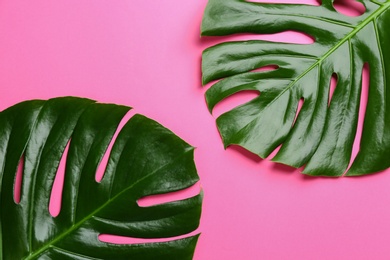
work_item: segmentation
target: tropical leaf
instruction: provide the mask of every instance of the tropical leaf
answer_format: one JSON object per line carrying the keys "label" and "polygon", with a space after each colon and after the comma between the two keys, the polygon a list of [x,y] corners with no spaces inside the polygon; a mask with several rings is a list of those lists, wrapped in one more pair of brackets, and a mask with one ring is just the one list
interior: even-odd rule
{"label": "tropical leaf", "polygon": [[[198,235],[166,242],[120,245],[102,242],[98,238],[99,234],[109,234],[142,238],[166,238],[187,234],[198,227],[201,210],[201,194],[187,199],[146,207],[139,206],[136,200],[148,195],[166,193],[183,189],[192,185],[199,180],[193,160],[193,148],[171,132],[154,121],[141,115],[135,115],[127,122],[118,135],[112,148],[104,175],[100,182],[95,181],[95,173],[121,120],[130,108],[111,104],[100,104],[88,99],[67,97],[53,99],[46,101],[36,100],[20,103],[0,113],[0,190],[1,208],[0,259],[192,259]],[[68,142],[70,142],[67,156],[61,210],[56,218],[49,213],[48,207],[54,179],[61,159]],[[21,158],[25,158],[20,203],[15,203],[13,190],[16,171]]]}
{"label": "tropical leaf", "polygon": [[[202,68],[204,84],[221,79],[205,93],[210,112],[218,102],[237,92],[248,90],[254,90],[261,93],[258,97],[221,115],[216,121],[225,146],[239,145],[264,158],[281,145],[279,152],[272,160],[295,167],[305,166],[304,173],[314,175],[341,176],[348,168],[357,127],[362,85],[362,68],[368,63],[370,73],[369,94],[359,152],[346,174],[347,176],[368,174],[386,169],[390,166],[390,96],[387,89],[390,81],[390,29],[390,1],[361,0],[366,9],[363,15],[356,17],[349,17],[335,11],[332,0],[323,0],[320,6],[297,4],[276,4],[249,2],[242,0],[209,0],[202,23],[202,36],[219,36],[240,33],[275,33],[290,30],[301,32],[310,35],[315,42],[308,45],[262,41],[258,40],[227,42],[206,49],[203,54]],[[329,88],[332,74],[337,74],[338,82],[331,101],[329,101]],[[278,69],[270,71],[252,71],[267,65],[276,65]],[[303,105],[295,121],[299,100],[303,100]]]}

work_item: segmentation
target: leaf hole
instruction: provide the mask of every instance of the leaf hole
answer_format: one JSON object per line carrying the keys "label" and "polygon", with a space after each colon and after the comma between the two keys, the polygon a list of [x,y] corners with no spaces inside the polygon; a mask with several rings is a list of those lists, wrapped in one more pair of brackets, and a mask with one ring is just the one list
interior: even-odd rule
{"label": "leaf hole", "polygon": [[287,31],[271,34],[262,34],[240,33],[231,35],[223,36],[206,36],[202,37],[201,42],[206,48],[220,43],[229,42],[243,41],[260,40],[266,41],[287,43],[302,44],[311,44],[315,42],[315,38],[310,35],[303,32],[288,30]]}
{"label": "leaf hole", "polygon": [[255,90],[244,90],[233,94],[222,100],[217,104],[216,105],[213,110],[213,115],[217,117],[224,113],[224,112],[229,111],[240,105],[244,104],[256,98],[260,95],[259,91]]}
{"label": "leaf hole", "polygon": [[335,0],[333,3],[333,5],[337,12],[338,12],[347,16],[355,17],[364,14],[366,10],[365,6],[361,3],[357,1],[353,0]]}
{"label": "leaf hole", "polygon": [[174,237],[166,238],[142,238],[128,237],[109,234],[99,234],[98,239],[102,242],[111,244],[126,245],[148,244],[150,243],[160,243],[173,241],[190,237],[198,234],[198,231],[194,231],[188,234]]}
{"label": "leaf hole", "polygon": [[156,205],[172,202],[177,201],[184,200],[195,196],[199,194],[201,190],[201,187],[199,182],[197,182],[197,183],[187,188],[178,191],[161,194],[151,195],[143,197],[137,200],[137,202],[138,206],[143,207],[150,207]]}
{"label": "leaf hole", "polygon": [[370,71],[368,63],[365,63],[362,70],[362,88],[361,92],[359,109],[358,120],[357,129],[353,144],[353,147],[350,162],[348,167],[345,173],[348,171],[356,157],[360,149],[360,144],[362,135],[364,119],[365,119],[366,109],[368,101],[370,77]]}
{"label": "leaf hole", "polygon": [[279,69],[279,66],[277,65],[266,65],[268,66],[264,66],[250,71],[253,72],[258,72],[271,71]]}
{"label": "leaf hole", "polygon": [[312,44],[315,42],[315,38],[308,34],[303,32],[290,30],[288,30],[283,32],[272,34],[266,34],[258,35],[262,37],[258,39],[274,42],[290,43],[307,45],[308,44]]}
{"label": "leaf hole", "polygon": [[[292,127],[294,126],[302,108],[304,103],[304,99],[302,96],[298,101],[297,107],[294,118],[292,125]],[[281,148],[283,144],[283,143],[279,145],[278,146],[274,151],[273,149],[273,151],[267,158],[271,159],[275,157],[277,155]],[[286,167],[291,167],[289,166],[283,165],[285,166],[281,166],[281,168]],[[275,164],[278,165],[280,164]],[[295,168],[294,169],[295,171]]]}
{"label": "leaf hole", "polygon": [[66,146],[60,160],[53,184],[51,194],[50,196],[49,209],[51,216],[56,217],[58,216],[61,210],[62,196],[63,187],[65,175],[66,163],[69,148],[70,142],[71,141],[69,141]]}
{"label": "leaf hole", "polygon": [[23,154],[19,161],[18,166],[16,172],[14,183],[14,190],[13,188],[14,194],[14,202],[17,204],[19,204],[21,199],[21,190],[23,177],[24,165],[25,159],[25,155]]}
{"label": "leaf hole", "polygon": [[302,4],[318,6],[321,4],[319,1],[315,0],[246,0],[246,2],[261,3],[269,3],[286,4]]}
{"label": "leaf hole", "polygon": [[117,128],[100,162],[97,168],[95,176],[95,181],[99,183],[103,179],[108,163],[111,152],[116,139],[118,135],[124,126],[131,117],[135,115],[136,112],[132,109],[130,109],[122,119]]}
{"label": "leaf hole", "polygon": [[297,108],[293,122],[292,126],[294,126],[296,121],[303,106],[304,102],[304,98],[301,97],[298,102],[297,107]]}
{"label": "leaf hole", "polygon": [[337,73],[333,73],[331,77],[331,79],[329,89],[328,106],[328,107],[330,106],[333,95],[336,88],[337,87],[338,77]]}

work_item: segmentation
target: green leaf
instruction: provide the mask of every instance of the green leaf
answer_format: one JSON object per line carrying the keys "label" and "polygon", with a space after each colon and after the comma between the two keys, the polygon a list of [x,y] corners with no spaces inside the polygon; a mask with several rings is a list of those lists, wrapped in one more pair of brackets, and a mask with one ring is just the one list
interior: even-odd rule
{"label": "green leaf", "polygon": [[[98,238],[99,234],[109,234],[142,238],[166,238],[187,234],[198,227],[201,212],[202,194],[182,200],[146,207],[139,206],[136,200],[148,195],[167,193],[187,188],[199,180],[193,160],[193,148],[168,130],[154,121],[138,114],[132,117],[121,130],[113,145],[103,179],[99,182],[95,182],[95,173],[121,120],[130,108],[111,104],[100,104],[88,99],[68,97],[52,99],[47,101],[36,100],[23,102],[0,112],[0,192],[1,206],[0,259],[192,259],[198,235],[166,242],[122,245],[101,242]],[[52,217],[48,209],[53,183],[60,161],[68,142],[70,142],[67,156],[61,210],[57,217]],[[13,189],[16,172],[20,159],[25,156],[20,204],[15,203]]]}
{"label": "green leaf", "polygon": [[[341,176],[348,168],[357,127],[362,85],[362,67],[367,63],[370,70],[369,94],[359,151],[346,175],[362,175],[380,171],[390,167],[390,96],[387,89],[390,76],[390,1],[361,0],[367,11],[359,17],[348,17],[337,12],[333,6],[333,0],[323,0],[320,6],[296,4],[273,4],[249,2],[242,0],[209,0],[202,23],[202,36],[219,36],[240,33],[274,33],[290,30],[306,33],[314,38],[315,42],[308,45],[272,42],[256,40],[250,41],[226,42],[206,49],[203,54],[202,67],[204,84],[221,79],[206,92],[207,103],[211,112],[217,103],[235,93],[246,90],[254,90],[261,93],[258,97],[221,115],[216,121],[225,146],[239,145],[263,158],[267,157],[281,144],[280,150],[272,160],[295,167],[305,166],[304,173],[312,175]],[[333,74],[337,75],[338,83],[329,106],[328,105],[330,80]],[[252,72],[256,69],[268,65],[275,65],[279,68],[272,71]],[[301,98],[304,102],[295,122],[298,104]]]}

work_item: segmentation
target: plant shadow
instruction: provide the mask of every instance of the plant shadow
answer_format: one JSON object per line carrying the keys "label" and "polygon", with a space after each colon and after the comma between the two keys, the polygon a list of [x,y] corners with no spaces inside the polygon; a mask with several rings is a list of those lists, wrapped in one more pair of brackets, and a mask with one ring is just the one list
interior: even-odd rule
{"label": "plant shadow", "polygon": [[241,155],[246,158],[255,163],[260,163],[264,161],[265,160],[261,158],[257,155],[251,152],[240,146],[236,145],[231,145],[227,148],[230,150]]}

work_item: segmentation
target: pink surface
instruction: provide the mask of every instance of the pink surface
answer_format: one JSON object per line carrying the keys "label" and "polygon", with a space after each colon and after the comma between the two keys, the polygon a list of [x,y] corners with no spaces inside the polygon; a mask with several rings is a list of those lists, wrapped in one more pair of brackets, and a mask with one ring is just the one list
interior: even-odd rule
{"label": "pink surface", "polygon": [[[69,95],[88,97],[103,102],[110,102],[134,106],[136,112],[144,114],[160,122],[197,148],[195,157],[204,193],[204,204],[201,225],[198,232],[202,232],[195,255],[195,260],[264,259],[390,259],[390,171],[365,177],[333,179],[304,177],[296,170],[264,160],[259,160],[237,148],[224,150],[212,116],[207,111],[200,82],[200,63],[201,51],[219,39],[199,39],[199,27],[206,0],[170,0],[166,1],[138,0],[117,1],[95,0],[18,1],[2,0],[0,6],[0,110],[24,100]],[[295,35],[287,33],[261,37],[265,39],[303,41],[308,43],[310,39],[302,39]],[[214,116],[233,104],[252,97],[252,93],[247,93],[245,97],[234,97],[218,107]],[[199,185],[186,192],[177,196],[195,195],[199,190]],[[140,204],[149,205],[154,198],[147,198]],[[158,199],[163,202],[173,198],[168,195]],[[129,242],[122,238],[114,238],[119,242]],[[56,211],[56,205],[54,201],[51,210]],[[343,5],[338,8],[344,12]]]}

